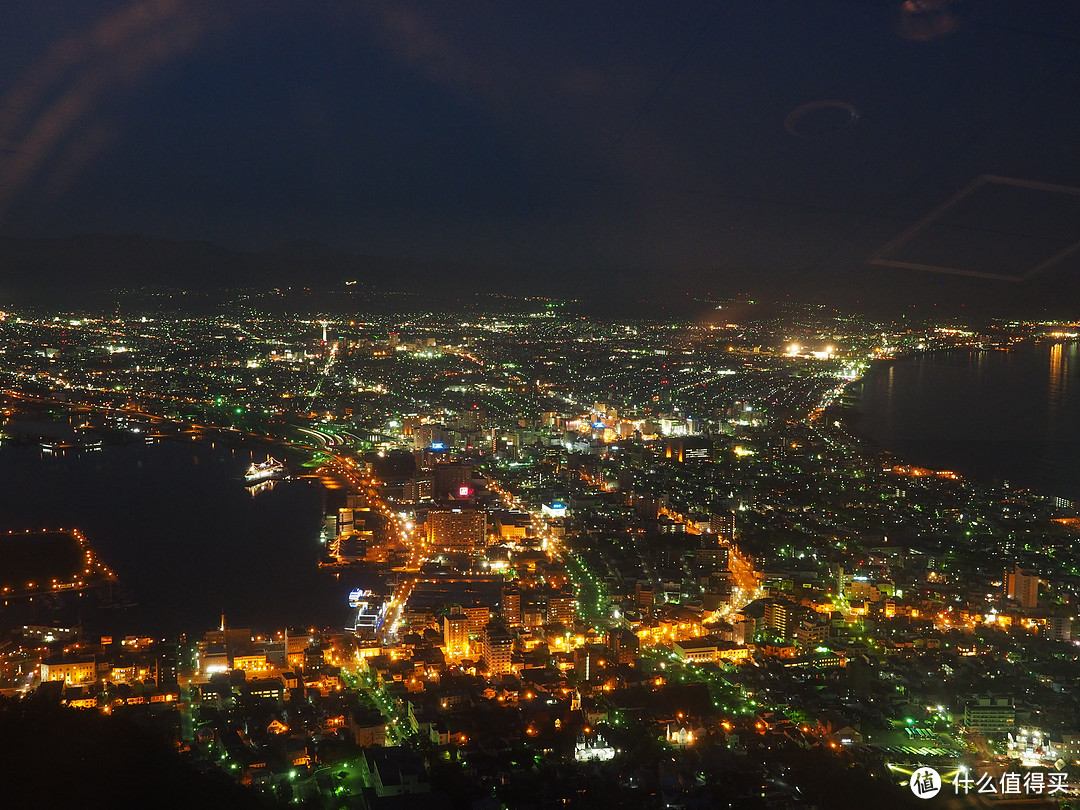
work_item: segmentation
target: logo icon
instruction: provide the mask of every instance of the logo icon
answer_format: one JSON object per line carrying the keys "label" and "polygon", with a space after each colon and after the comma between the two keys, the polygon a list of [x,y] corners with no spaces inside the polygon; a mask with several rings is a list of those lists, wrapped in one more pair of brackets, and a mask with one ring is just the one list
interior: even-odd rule
{"label": "logo icon", "polygon": [[914,795],[921,799],[928,799],[937,795],[941,789],[942,783],[939,773],[934,768],[923,766],[916,769],[912,774],[909,782],[910,788]]}

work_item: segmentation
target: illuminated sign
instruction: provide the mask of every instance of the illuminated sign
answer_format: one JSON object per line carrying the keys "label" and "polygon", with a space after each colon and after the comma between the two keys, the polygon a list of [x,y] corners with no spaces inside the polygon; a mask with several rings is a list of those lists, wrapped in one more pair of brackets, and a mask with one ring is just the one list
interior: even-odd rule
{"label": "illuminated sign", "polygon": [[430,446],[430,450],[441,450],[445,449],[445,444],[442,442],[433,442]]}
{"label": "illuminated sign", "polygon": [[472,488],[466,485],[458,487],[458,498],[467,498],[471,496],[473,491]]}

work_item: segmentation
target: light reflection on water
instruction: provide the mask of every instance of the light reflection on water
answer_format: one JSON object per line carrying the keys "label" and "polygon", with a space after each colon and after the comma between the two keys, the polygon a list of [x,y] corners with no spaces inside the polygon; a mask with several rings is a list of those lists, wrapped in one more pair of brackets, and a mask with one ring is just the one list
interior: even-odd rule
{"label": "light reflection on water", "polygon": [[290,624],[342,627],[348,618],[347,595],[360,575],[345,575],[339,580],[317,567],[324,500],[322,488],[307,482],[279,482],[254,494],[244,483],[243,473],[253,459],[250,451],[209,442],[165,441],[154,444],[107,445],[100,452],[69,451],[47,456],[36,444],[0,446],[0,529],[63,525],[80,527],[105,563],[115,571],[133,607],[81,616],[88,632],[199,633],[218,624],[224,610],[230,624],[270,630]]}
{"label": "light reflection on water", "polygon": [[872,371],[864,383],[859,429],[862,434],[908,461],[929,467],[953,469],[988,480],[1007,480],[1016,485],[1032,487],[1050,494],[1080,500],[1080,391],[1078,355],[1080,344],[1075,342],[1025,345],[1010,352],[940,352],[902,360]]}

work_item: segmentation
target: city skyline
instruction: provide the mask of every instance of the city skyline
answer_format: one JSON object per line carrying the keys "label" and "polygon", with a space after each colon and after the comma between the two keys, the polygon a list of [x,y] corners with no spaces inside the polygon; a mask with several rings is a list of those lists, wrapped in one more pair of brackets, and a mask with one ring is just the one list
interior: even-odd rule
{"label": "city skyline", "polygon": [[1080,169],[1080,5],[1066,0],[828,0],[798,4],[630,0],[563,3],[312,0],[48,0],[5,10],[0,28],[0,757],[5,805],[303,808],[311,810],[666,810],[1027,806],[1063,810],[1080,803]]}
{"label": "city skyline", "polygon": [[[586,316],[568,299],[484,295],[459,312],[394,310],[400,294],[350,316],[272,311],[283,292],[235,290],[211,314],[178,316],[163,290],[145,292],[145,308],[80,316],[0,309],[0,512],[10,524],[1,536],[0,725],[49,709],[60,724],[113,720],[94,733],[134,740],[125,720],[151,727],[161,768],[187,768],[186,790],[238,790],[235,800],[372,808],[401,794],[461,808],[486,795],[511,808],[531,808],[542,790],[573,806],[655,806],[635,784],[682,775],[666,789],[669,802],[804,807],[808,797],[826,807],[913,806],[936,789],[962,802],[991,788],[1057,807],[1077,794],[1068,770],[1080,759],[1080,712],[1067,674],[1075,665],[1080,482],[1054,475],[1026,487],[1019,455],[999,459],[995,481],[949,443],[995,429],[977,395],[998,368],[997,386],[1037,383],[1015,399],[1023,427],[1056,427],[1062,444],[1071,440],[1080,321],[995,321],[977,328],[878,320],[814,303],[723,301],[714,320]],[[889,391],[888,420],[905,410],[892,393],[938,369],[971,382],[933,388],[931,439],[956,468],[876,446],[865,433],[874,389]],[[17,745],[35,733],[18,724],[0,744]],[[949,427],[940,408],[969,397]],[[194,769],[224,774],[214,789]],[[11,755],[17,764],[36,754],[33,744]]]}

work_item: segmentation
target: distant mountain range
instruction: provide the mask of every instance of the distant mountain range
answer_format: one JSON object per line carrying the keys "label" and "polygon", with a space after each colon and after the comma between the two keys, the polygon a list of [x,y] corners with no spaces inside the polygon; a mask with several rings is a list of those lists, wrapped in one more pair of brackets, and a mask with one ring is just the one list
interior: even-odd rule
{"label": "distant mountain range", "polygon": [[291,303],[282,307],[284,311],[357,308],[363,293],[409,292],[413,305],[453,310],[459,302],[487,293],[580,299],[588,310],[604,313],[686,315],[711,309],[710,302],[741,292],[761,299],[819,302],[877,317],[940,318],[956,314],[974,320],[990,316],[1080,318],[1080,266],[1069,260],[1028,282],[1020,283],[868,266],[791,271],[780,269],[675,269],[651,272],[569,268],[545,272],[490,266],[357,255],[313,241],[291,241],[263,251],[234,250],[203,241],[182,241],[137,235],[92,234],[52,239],[0,237],[0,305],[63,311],[110,311],[118,301],[148,287],[177,291],[178,310],[200,297],[204,311],[221,290],[291,288]]}
{"label": "distant mountain range", "polygon": [[0,238],[0,303],[63,307],[108,305],[117,290],[157,287],[177,288],[201,294],[226,288],[306,287],[322,290],[341,287],[347,281],[379,290],[436,289],[480,290],[514,277],[502,269],[391,259],[349,254],[316,242],[288,242],[270,250],[255,252],[238,251],[202,241],[180,241],[136,235],[89,234],[59,239]]}

